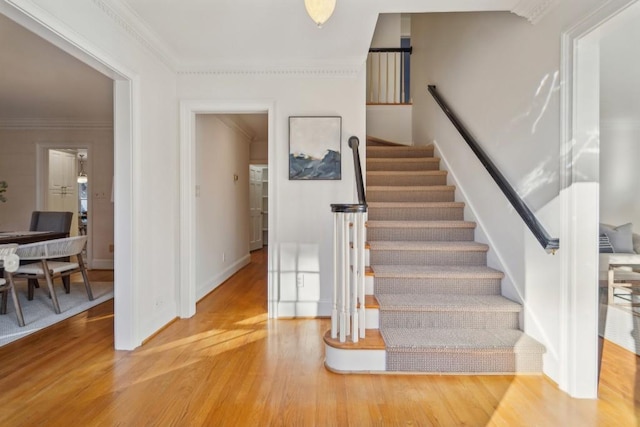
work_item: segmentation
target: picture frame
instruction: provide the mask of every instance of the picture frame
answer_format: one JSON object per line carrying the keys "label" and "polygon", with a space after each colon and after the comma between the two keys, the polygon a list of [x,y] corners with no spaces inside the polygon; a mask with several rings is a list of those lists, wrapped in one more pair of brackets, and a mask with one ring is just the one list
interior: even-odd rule
{"label": "picture frame", "polygon": [[289,116],[289,180],[341,180],[341,116]]}

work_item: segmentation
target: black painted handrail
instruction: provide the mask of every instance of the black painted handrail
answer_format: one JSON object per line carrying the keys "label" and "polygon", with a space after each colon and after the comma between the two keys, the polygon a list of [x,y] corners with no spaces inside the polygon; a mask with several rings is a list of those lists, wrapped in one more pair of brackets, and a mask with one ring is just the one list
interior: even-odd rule
{"label": "black painted handrail", "polygon": [[348,213],[363,212],[367,212],[367,206],[361,166],[359,152],[359,139],[355,136],[351,136],[348,141],[348,145],[352,150],[353,154],[354,168],[358,198],[358,204],[331,204],[331,208],[332,212]]}
{"label": "black painted handrail", "polygon": [[449,107],[438,92],[435,85],[429,85],[428,89],[445,114],[456,128],[491,176],[544,249],[552,253],[559,249],[559,239],[551,237],[529,208],[516,192],[496,166],[482,149],[476,140],[468,131]]}

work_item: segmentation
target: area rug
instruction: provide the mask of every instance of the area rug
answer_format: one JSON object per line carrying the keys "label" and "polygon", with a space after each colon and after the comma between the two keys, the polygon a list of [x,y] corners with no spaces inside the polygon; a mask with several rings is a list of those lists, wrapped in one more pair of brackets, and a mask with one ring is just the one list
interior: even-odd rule
{"label": "area rug", "polygon": [[61,314],[55,314],[51,300],[48,295],[46,284],[41,283],[41,287],[35,290],[34,298],[31,302],[27,300],[27,286],[26,281],[16,283],[16,286],[25,321],[25,327],[19,327],[12,299],[10,295],[6,315],[0,315],[0,346],[4,345],[87,310],[92,307],[113,298],[113,282],[91,282],[94,298],[93,302],[88,300],[87,294],[83,282],[72,283],[70,293],[66,294],[61,283],[56,283],[55,288],[61,310]]}

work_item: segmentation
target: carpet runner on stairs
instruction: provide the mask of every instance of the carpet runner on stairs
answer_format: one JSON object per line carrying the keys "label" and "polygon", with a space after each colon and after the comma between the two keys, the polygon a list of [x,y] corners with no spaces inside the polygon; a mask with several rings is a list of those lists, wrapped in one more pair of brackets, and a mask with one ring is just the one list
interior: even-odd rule
{"label": "carpet runner on stairs", "polygon": [[504,273],[488,267],[486,256],[489,246],[474,241],[475,224],[464,220],[464,203],[455,201],[455,187],[446,184],[446,171],[439,170],[439,159],[433,157],[433,147],[375,146],[367,146],[367,198],[369,202],[367,237],[370,247],[370,263],[374,276],[374,293],[379,304],[379,328],[386,348],[386,371],[457,373],[541,373],[543,346],[520,330],[521,305],[502,296],[500,285]]}

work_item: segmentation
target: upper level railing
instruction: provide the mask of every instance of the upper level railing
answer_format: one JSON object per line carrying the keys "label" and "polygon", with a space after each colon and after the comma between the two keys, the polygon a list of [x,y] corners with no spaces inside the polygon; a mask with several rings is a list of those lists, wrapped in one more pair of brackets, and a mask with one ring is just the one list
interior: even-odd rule
{"label": "upper level railing", "polygon": [[348,142],[353,152],[354,167],[358,197],[358,203],[336,204],[331,204],[331,209],[334,215],[334,277],[331,338],[339,338],[341,342],[345,342],[348,335],[354,343],[365,336],[365,285],[364,281],[365,247],[365,232],[364,217],[367,211],[367,206],[359,154],[359,139],[353,135]]}
{"label": "upper level railing", "polygon": [[398,48],[370,48],[367,60],[367,104],[373,104],[391,105],[402,104],[410,104],[409,80],[411,47],[402,47]]}
{"label": "upper level railing", "polygon": [[551,237],[547,231],[537,219],[534,214],[516,192],[496,166],[482,149],[476,140],[468,131],[449,107],[438,92],[435,85],[429,85],[428,89],[436,101],[486,169],[536,238],[545,250],[554,254],[559,247],[559,239]]}

